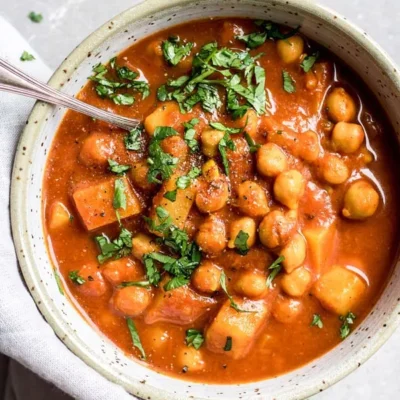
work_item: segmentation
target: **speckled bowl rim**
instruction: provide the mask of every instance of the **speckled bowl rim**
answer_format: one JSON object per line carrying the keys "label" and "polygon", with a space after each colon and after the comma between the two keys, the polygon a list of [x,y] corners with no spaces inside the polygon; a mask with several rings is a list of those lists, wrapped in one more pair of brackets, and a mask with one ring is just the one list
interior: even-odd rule
{"label": "speckled bowl rim", "polygon": [[[20,138],[16,153],[12,175],[11,196],[10,202],[12,231],[20,268],[28,288],[40,311],[60,339],[62,338],[67,347],[87,364],[112,382],[121,384],[120,380],[110,371],[97,362],[95,357],[90,356],[73,336],[67,335],[67,331],[52,310],[50,299],[45,296],[40,284],[40,276],[35,267],[35,259],[29,259],[29,251],[23,256],[30,240],[30,234],[22,229],[27,225],[23,222],[26,214],[22,212],[23,201],[26,195],[27,187],[16,186],[16,181],[22,177],[27,180],[30,169],[17,170],[16,166],[27,165],[29,161],[29,153],[34,147],[34,132],[39,131],[50,106],[37,102],[28,118],[36,124],[27,124]],[[65,77],[64,70],[73,71],[87,56],[92,51],[117,31],[135,20],[148,16],[155,12],[172,7],[193,3],[193,0],[145,0],[144,2],[131,8],[112,19],[114,29],[110,30],[107,22],[84,40],[65,60],[54,73],[49,82],[51,86],[59,88]],[[363,31],[335,12],[310,0],[277,0],[270,2],[282,5],[289,4],[303,12],[317,16],[321,20],[331,23],[350,37],[356,42],[367,49],[379,66],[394,84],[393,88],[400,88],[400,75],[395,65],[388,55]],[[400,323],[400,303],[396,304],[391,314],[386,316],[386,326],[379,329],[372,339],[365,344],[365,350],[362,355],[351,354],[345,368],[337,367],[329,377],[329,383],[332,385],[345,377],[367,360],[388,340]],[[280,398],[282,400],[306,398],[315,394],[320,390],[311,382],[307,387],[300,387],[294,392]],[[167,394],[161,390],[150,388],[154,400],[172,400],[176,396]],[[23,156],[22,145],[28,148]],[[133,389],[122,384],[127,389]]]}

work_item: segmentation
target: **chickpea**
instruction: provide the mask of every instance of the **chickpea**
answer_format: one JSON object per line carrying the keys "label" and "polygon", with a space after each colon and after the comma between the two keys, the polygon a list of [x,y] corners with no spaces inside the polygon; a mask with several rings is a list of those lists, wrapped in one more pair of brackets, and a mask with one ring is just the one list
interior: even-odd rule
{"label": "chickpea", "polygon": [[299,297],[303,295],[309,286],[312,278],[310,272],[304,267],[299,267],[289,274],[284,274],[281,280],[281,285],[283,290],[289,295],[295,297]]}
{"label": "chickpea", "polygon": [[189,347],[185,346],[178,353],[177,358],[177,362],[179,367],[190,372],[195,372],[204,369],[205,364],[201,354],[201,350],[197,350],[193,347]]}
{"label": "chickpea", "polygon": [[294,209],[298,209],[299,199],[303,196],[305,189],[305,180],[300,172],[296,170],[288,170],[279,174],[274,183],[274,187],[273,187],[275,198],[280,202],[285,205],[289,208]]}
{"label": "chickpea", "polygon": [[345,163],[339,156],[329,154],[324,157],[322,161],[322,168],[321,170],[323,179],[327,182],[331,184],[340,184],[345,182],[349,178],[350,174],[349,170]]}
{"label": "chickpea", "polygon": [[85,139],[82,145],[79,155],[79,159],[84,165],[92,167],[104,167],[108,165],[108,159],[111,157],[115,150],[116,146],[114,141],[110,135],[105,133],[99,132],[93,132]]}
{"label": "chickpea", "polygon": [[299,156],[306,161],[311,162],[315,161],[319,157],[320,151],[320,143],[319,138],[317,133],[311,130],[309,130],[303,133],[302,132],[300,139]]}
{"label": "chickpea", "polygon": [[237,236],[241,231],[248,234],[247,245],[248,248],[252,247],[255,243],[256,235],[256,223],[252,218],[248,217],[242,217],[231,222],[229,230],[229,236],[228,247],[233,249],[235,246],[235,240]]}
{"label": "chickpea", "polygon": [[188,147],[184,139],[179,136],[171,136],[162,140],[161,145],[162,150],[167,153],[168,153],[172,156],[177,158],[181,160],[185,159],[188,153]]}
{"label": "chickpea", "polygon": [[306,257],[307,245],[305,238],[300,233],[296,233],[288,243],[281,251],[279,255],[284,257],[282,264],[286,272],[290,273],[297,268],[302,265]]}
{"label": "chickpea", "polygon": [[248,270],[241,273],[239,277],[236,281],[234,285],[234,289],[238,294],[252,298],[260,297],[265,293],[267,289],[266,284],[266,276],[260,272],[256,272]]}
{"label": "chickpea", "polygon": [[282,172],[286,170],[288,166],[287,159],[286,155],[280,147],[272,143],[268,143],[261,146],[258,150],[256,156],[257,168],[259,172],[263,175],[270,177],[274,177],[278,175]]}
{"label": "chickpea", "polygon": [[351,185],[347,190],[344,197],[344,207],[342,211],[343,216],[350,219],[363,219],[372,216],[376,211],[379,204],[379,194],[370,183],[364,180],[360,180],[351,184]]}
{"label": "chickpea", "polygon": [[272,314],[279,322],[286,323],[291,323],[295,321],[301,314],[303,310],[303,304],[298,300],[292,299],[285,296],[279,296],[275,302],[273,306]]}
{"label": "chickpea", "polygon": [[312,71],[308,71],[305,75],[305,83],[307,90],[313,91],[317,86],[318,84],[318,80],[314,72]]}
{"label": "chickpea", "polygon": [[220,174],[218,166],[216,162],[212,159],[209,160],[203,164],[202,169],[202,174],[204,177],[206,181],[210,182],[219,178]]}
{"label": "chickpea", "polygon": [[128,317],[136,317],[142,314],[150,304],[152,297],[152,291],[147,288],[133,286],[129,286],[117,290],[112,299],[112,304],[116,311]]}
{"label": "chickpea", "polygon": [[140,280],[143,275],[143,270],[140,264],[134,261],[127,257],[120,258],[122,259],[112,260],[107,262],[102,269],[102,274],[106,280],[115,286],[120,284],[125,281],[129,281]]}
{"label": "chickpea", "polygon": [[203,261],[200,266],[196,268],[191,278],[193,286],[201,292],[208,293],[212,293],[220,289],[220,285],[221,269],[210,261]]}
{"label": "chickpea", "polygon": [[224,250],[226,246],[226,231],[224,222],[216,217],[211,215],[201,224],[197,233],[196,238],[196,242],[202,250],[206,253],[214,254],[220,252]]}
{"label": "chickpea", "polygon": [[281,211],[275,209],[264,217],[259,226],[259,237],[262,244],[268,248],[283,247],[295,233],[297,225],[297,211],[290,211],[285,214]]}
{"label": "chickpea", "polygon": [[84,265],[79,269],[78,274],[81,277],[86,281],[80,285],[76,284],[76,289],[81,293],[86,296],[97,297],[101,296],[106,293],[107,289],[107,285],[100,271],[99,266],[95,263],[89,263]]}
{"label": "chickpea", "polygon": [[326,102],[327,111],[329,116],[334,122],[338,122],[342,121],[347,122],[354,120],[357,111],[355,102],[349,94],[342,88],[335,88],[329,93],[327,97]]}
{"label": "chickpea", "polygon": [[211,158],[216,156],[218,152],[218,145],[224,135],[224,132],[217,130],[204,130],[201,135],[202,151],[204,155]]}
{"label": "chickpea", "polygon": [[152,55],[159,56],[159,57],[163,56],[162,43],[162,41],[160,40],[153,40],[147,47],[147,52]]}
{"label": "chickpea", "polygon": [[361,125],[352,123],[342,122],[338,122],[335,126],[333,130],[332,137],[332,141],[336,151],[342,152],[347,154],[356,152],[359,148],[364,140],[364,131]]}
{"label": "chickpea", "polygon": [[304,46],[304,41],[300,36],[296,35],[289,38],[277,41],[277,50],[278,54],[282,60],[286,64],[290,64],[295,62],[299,60],[303,52]]}
{"label": "chickpea", "polygon": [[268,201],[264,190],[261,186],[256,183],[252,181],[246,181],[238,185],[237,190],[238,198],[237,205],[242,212],[252,217],[262,216],[268,213],[269,211]]}
{"label": "chickpea", "polygon": [[250,109],[245,113],[245,115],[236,121],[238,127],[242,127],[245,126],[245,130],[249,135],[251,138],[255,139],[258,130],[259,118],[257,114],[254,110]]}
{"label": "chickpea", "polygon": [[201,212],[205,213],[209,213],[217,211],[223,208],[227,203],[229,198],[230,192],[228,183],[225,177],[222,176],[210,182],[206,182],[204,186],[199,189],[196,195],[195,202],[196,200],[196,205]]}
{"label": "chickpea", "polygon": [[131,177],[134,184],[136,186],[144,190],[150,190],[154,188],[155,188],[155,184],[148,182],[147,176],[149,169],[149,167],[146,161],[141,161],[132,165],[130,172],[130,177]]}
{"label": "chickpea", "polygon": [[135,258],[142,260],[144,255],[152,252],[156,252],[160,250],[159,246],[152,237],[142,233],[137,233],[132,239],[132,253]]}

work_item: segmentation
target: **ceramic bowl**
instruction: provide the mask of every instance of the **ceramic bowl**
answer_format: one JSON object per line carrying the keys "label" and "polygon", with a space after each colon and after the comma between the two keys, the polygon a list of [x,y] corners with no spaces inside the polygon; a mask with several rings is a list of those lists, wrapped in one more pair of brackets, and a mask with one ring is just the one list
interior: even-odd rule
{"label": "ceramic bowl", "polygon": [[[301,399],[323,390],[348,374],[363,363],[383,344],[398,325],[400,318],[400,265],[398,264],[382,296],[369,315],[347,340],[322,357],[303,367],[274,379],[239,385],[208,385],[179,380],[155,372],[133,359],[127,357],[112,343],[81,316],[71,302],[58,289],[50,255],[47,251],[42,224],[42,182],[47,153],[65,110],[38,102],[34,108],[19,143],[14,165],[11,204],[13,234],[22,272],[33,297],[43,315],[63,342],[78,356],[108,379],[124,387],[128,391],[142,398],[157,400],[182,399]],[[50,80],[50,85],[72,95],[77,93],[86,83],[94,64],[107,61],[122,50],[144,37],[164,28],[192,20],[210,17],[243,17],[268,19],[290,26],[301,25],[301,32],[329,49],[355,70],[370,88],[386,110],[399,138],[400,130],[400,79],[398,71],[386,54],[363,32],[335,13],[306,0],[218,0],[168,0],[148,0],[140,5],[128,10],[105,24],[82,43],[68,56]]]}

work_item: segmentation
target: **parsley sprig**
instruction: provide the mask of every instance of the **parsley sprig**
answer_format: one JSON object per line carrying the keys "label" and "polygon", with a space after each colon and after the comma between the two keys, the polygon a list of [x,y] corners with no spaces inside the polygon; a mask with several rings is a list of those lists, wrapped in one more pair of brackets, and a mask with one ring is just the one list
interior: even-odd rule
{"label": "parsley sprig", "polygon": [[[119,67],[116,62],[116,58],[115,57],[110,60],[109,67],[100,63],[95,65],[92,69],[93,75],[88,78],[95,82],[96,82],[95,90],[100,97],[112,99],[115,104],[122,105],[131,105],[134,103],[135,99],[132,93],[137,92],[142,93],[142,99],[146,98],[150,93],[149,83],[135,79],[140,75],[125,66]],[[111,72],[115,78],[110,77]],[[124,92],[120,92],[122,88]]]}
{"label": "parsley sprig", "polygon": [[178,102],[182,113],[190,111],[198,102],[206,112],[213,112],[223,106],[218,88],[225,89],[227,102],[226,107],[234,119],[243,116],[248,109],[253,107],[259,115],[266,112],[267,101],[265,87],[265,70],[256,64],[256,60],[263,54],[253,57],[247,51],[237,51],[226,48],[219,48],[216,42],[212,42],[203,46],[193,59],[191,74],[182,76],[170,81],[158,88],[157,95],[160,101],[174,100]]}

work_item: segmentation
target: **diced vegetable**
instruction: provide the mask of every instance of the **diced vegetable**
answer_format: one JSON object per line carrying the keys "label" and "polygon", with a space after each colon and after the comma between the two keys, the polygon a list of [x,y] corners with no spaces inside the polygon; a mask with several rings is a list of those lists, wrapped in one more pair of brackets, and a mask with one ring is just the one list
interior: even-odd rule
{"label": "diced vegetable", "polygon": [[48,226],[50,230],[57,230],[67,226],[71,223],[72,217],[67,208],[63,203],[56,201],[51,206],[49,210],[48,217]]}

